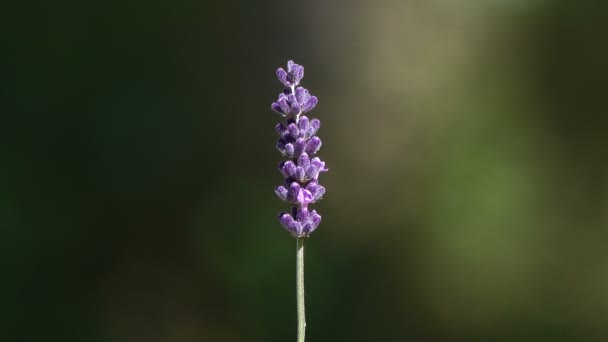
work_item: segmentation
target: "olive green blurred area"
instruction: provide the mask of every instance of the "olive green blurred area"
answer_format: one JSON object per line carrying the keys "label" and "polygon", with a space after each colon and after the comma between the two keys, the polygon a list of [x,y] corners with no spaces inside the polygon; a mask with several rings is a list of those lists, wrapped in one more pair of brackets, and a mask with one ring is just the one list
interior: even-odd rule
{"label": "olive green blurred area", "polygon": [[282,182],[274,126],[281,118],[269,108],[282,88],[273,73],[290,58],[307,68],[303,83],[320,101],[311,116],[321,119],[322,156],[330,170],[319,179],[328,188],[324,200],[314,205],[324,220],[306,245],[307,341],[608,341],[608,85],[608,5],[601,1],[517,0],[235,1],[136,1],[12,2],[2,12],[2,106],[0,148],[0,341],[167,342],[216,341],[295,341],[295,240],[277,224],[277,212],[288,209],[272,192]]}

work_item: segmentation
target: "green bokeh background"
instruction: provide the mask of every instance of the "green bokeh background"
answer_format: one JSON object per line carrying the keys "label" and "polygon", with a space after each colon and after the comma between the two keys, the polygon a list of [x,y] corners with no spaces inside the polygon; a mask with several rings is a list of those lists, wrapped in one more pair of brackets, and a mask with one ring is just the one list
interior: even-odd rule
{"label": "green bokeh background", "polygon": [[607,135],[608,21],[606,1],[510,0],[243,1],[132,1],[14,2],[3,8],[1,159],[0,224],[0,341],[180,342],[199,341],[295,341],[295,241],[277,224],[276,213],[286,208],[272,192],[280,181],[274,127],[279,117],[268,108],[281,89],[273,71],[291,58],[307,68],[303,84],[321,99],[312,116],[321,118],[322,156],[331,170],[320,179],[329,191],[316,207],[324,221],[306,245],[307,341],[607,341],[608,335],[608,139]]}

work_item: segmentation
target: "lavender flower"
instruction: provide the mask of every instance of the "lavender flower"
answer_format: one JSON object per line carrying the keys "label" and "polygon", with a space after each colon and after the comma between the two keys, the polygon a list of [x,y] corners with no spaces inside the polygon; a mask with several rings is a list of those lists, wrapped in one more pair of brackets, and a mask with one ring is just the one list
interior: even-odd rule
{"label": "lavender flower", "polygon": [[299,85],[304,75],[304,68],[290,60],[287,64],[287,71],[280,67],[276,73],[279,80],[286,88],[279,94],[276,102],[272,103],[271,108],[285,118],[285,122],[275,125],[279,136],[276,146],[282,155],[288,159],[279,163],[278,167],[285,179],[283,185],[276,187],[275,191],[279,198],[292,205],[291,213],[279,213],[279,220],[282,226],[296,237],[306,237],[316,229],[321,221],[321,217],[315,210],[309,211],[308,205],[321,199],[325,193],[325,189],[318,181],[319,173],[329,171],[319,157],[314,157],[322,145],[321,139],[316,134],[320,127],[320,121],[314,118],[310,119],[302,114],[307,113],[315,107],[318,101],[317,97],[310,94],[308,90]]}
{"label": "lavender flower", "polygon": [[311,110],[315,107],[318,101],[316,97],[309,94],[308,90],[302,87],[292,88],[286,88],[283,92],[279,94],[278,100],[271,105],[271,108],[275,111],[285,116],[298,116]]}
{"label": "lavender flower", "polygon": [[295,64],[291,59],[287,63],[287,72],[282,68],[277,69],[276,73],[279,80],[287,87],[294,87],[298,85],[304,75],[304,69],[301,65]]}

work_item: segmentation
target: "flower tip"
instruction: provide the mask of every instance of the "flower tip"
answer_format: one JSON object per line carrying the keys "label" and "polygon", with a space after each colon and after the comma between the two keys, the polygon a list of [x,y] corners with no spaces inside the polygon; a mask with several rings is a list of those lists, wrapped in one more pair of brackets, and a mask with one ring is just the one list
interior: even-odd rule
{"label": "flower tip", "polygon": [[301,226],[298,221],[297,221],[289,214],[284,212],[280,212],[282,213],[279,213],[279,220],[281,224],[284,228],[290,232],[295,235],[300,235],[301,233]]}
{"label": "flower tip", "polygon": [[279,103],[275,102],[274,101],[271,105],[271,109],[276,112],[282,115],[284,114]]}
{"label": "flower tip", "polygon": [[280,82],[284,84],[286,86],[288,86],[288,82],[287,77],[288,79],[288,73],[282,68],[278,68],[276,71],[276,75]]}
{"label": "flower tip", "polygon": [[311,218],[312,224],[311,231],[317,228],[321,221],[322,218],[314,209],[311,213]]}
{"label": "flower tip", "polygon": [[288,191],[285,187],[281,186],[277,186],[275,189],[275,192],[279,198],[285,201],[287,200],[288,192]]}
{"label": "flower tip", "polygon": [[303,104],[302,108],[302,112],[307,112],[311,110],[316,106],[318,102],[318,98],[316,96],[312,96]]}

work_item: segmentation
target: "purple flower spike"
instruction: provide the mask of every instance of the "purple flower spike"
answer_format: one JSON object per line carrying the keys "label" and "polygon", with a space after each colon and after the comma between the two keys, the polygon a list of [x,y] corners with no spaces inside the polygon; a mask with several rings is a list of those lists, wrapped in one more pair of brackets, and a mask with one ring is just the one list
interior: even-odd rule
{"label": "purple flower spike", "polygon": [[279,198],[292,206],[291,213],[279,213],[279,220],[282,226],[296,237],[306,237],[318,227],[321,221],[321,216],[314,210],[308,210],[309,205],[318,201],[324,196],[326,190],[318,181],[320,173],[328,171],[323,161],[318,157],[313,157],[319,150],[322,144],[321,139],[316,135],[320,127],[320,122],[317,118],[310,119],[303,114],[313,110],[318,102],[317,97],[310,94],[308,90],[299,85],[304,75],[304,67],[288,60],[287,69],[279,68],[276,72],[277,78],[286,88],[271,105],[271,109],[285,117],[285,122],[276,125],[276,130],[279,136],[276,146],[282,155],[288,159],[277,166],[284,177],[284,184],[275,188],[275,192]]}
{"label": "purple flower spike", "polygon": [[287,88],[279,95],[277,101],[272,103],[271,106],[272,110],[288,118],[298,118],[302,113],[306,113],[314,108],[318,102],[317,96],[311,96],[308,90],[298,85],[304,75],[304,67],[289,61],[287,71],[281,68],[276,71],[277,77]]}

